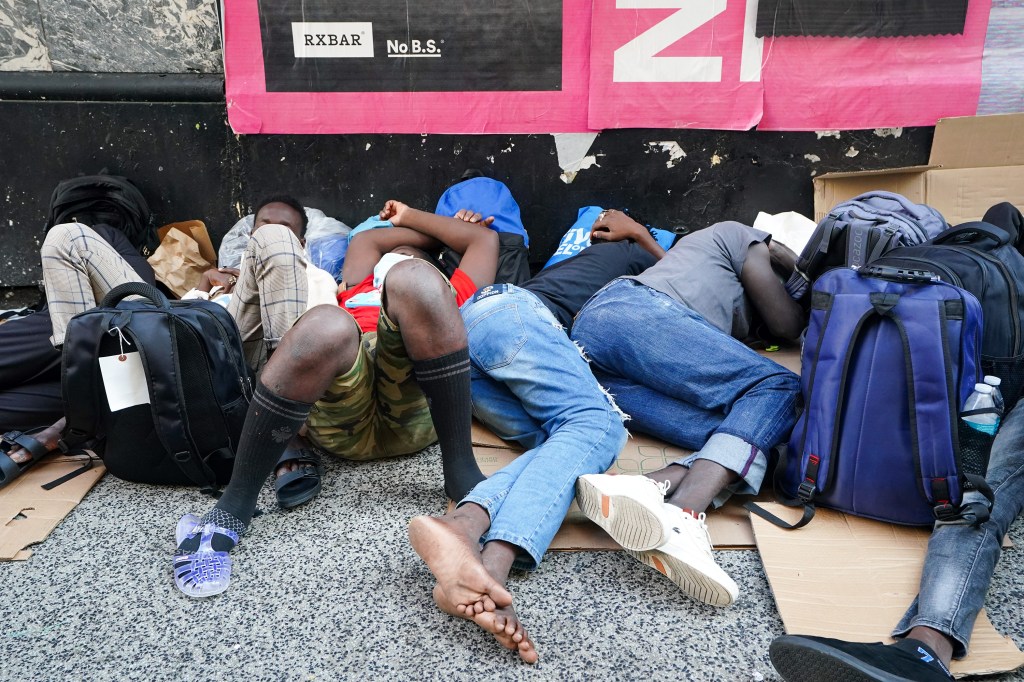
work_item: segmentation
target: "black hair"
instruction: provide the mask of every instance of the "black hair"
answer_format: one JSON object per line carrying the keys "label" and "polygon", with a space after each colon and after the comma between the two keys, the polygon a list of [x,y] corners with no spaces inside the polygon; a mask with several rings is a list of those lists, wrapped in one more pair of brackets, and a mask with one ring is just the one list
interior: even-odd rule
{"label": "black hair", "polygon": [[301,235],[305,234],[308,223],[308,219],[304,207],[297,199],[290,195],[284,194],[267,196],[258,202],[253,213],[254,217],[266,206],[273,203],[282,203],[294,209],[301,216]]}

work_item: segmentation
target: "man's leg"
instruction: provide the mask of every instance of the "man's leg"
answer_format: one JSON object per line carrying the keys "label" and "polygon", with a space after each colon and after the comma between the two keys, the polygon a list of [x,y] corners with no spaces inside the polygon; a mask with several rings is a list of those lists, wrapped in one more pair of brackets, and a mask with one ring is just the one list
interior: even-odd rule
{"label": "man's leg", "polygon": [[[693,455],[647,476],[667,488],[669,505],[662,505],[669,531],[666,545],[654,550],[633,550],[638,559],[665,574],[691,596],[707,603],[726,605],[736,598],[736,584],[715,564],[702,512],[714,501],[723,502],[732,489],[754,494],[759,490],[767,465],[767,451],[785,437],[795,422],[799,396],[799,380],[790,372],[711,326],[697,314],[664,294],[630,280],[619,280],[598,293],[577,316],[572,336],[582,345],[600,379],[631,418],[629,425],[685,447],[700,448]],[[598,476],[581,479],[581,507],[594,509],[606,499],[626,498],[656,515],[660,500],[650,494],[650,486]],[[624,522],[615,538],[628,547],[630,524]],[[711,432],[706,442],[696,442],[693,438]]]}
{"label": "man's leg", "polygon": [[382,299],[387,318],[400,330],[403,344],[410,360],[417,383],[428,401],[431,417],[441,451],[446,494],[452,499],[459,500],[483,478],[472,452],[471,431],[470,363],[465,329],[450,285],[434,267],[424,261],[413,259],[396,264],[389,272],[383,288]]}
{"label": "man's leg", "polygon": [[68,322],[75,315],[95,307],[111,289],[126,282],[143,282],[139,276],[111,245],[89,227],[76,223],[56,225],[48,231],[41,248],[44,283],[53,329],[51,340],[53,347],[60,347],[63,343]]}
{"label": "man's leg", "polygon": [[261,369],[268,357],[278,345],[285,334],[306,309],[308,298],[308,284],[306,274],[306,258],[301,245],[291,229],[278,225],[264,225],[253,233],[242,258],[240,273],[227,309],[239,326],[247,363],[256,370]]}
{"label": "man's leg", "polygon": [[[537,655],[510,604],[493,607],[480,601],[471,605],[453,599],[450,586],[462,567],[442,565],[443,548],[447,543],[472,548],[463,558],[464,563],[481,563],[495,580],[504,585],[512,567],[536,568],[572,502],[576,479],[582,474],[605,471],[614,460],[626,439],[619,412],[602,392],[579,353],[549,311],[533,295],[510,285],[501,285],[467,303],[463,308],[475,376],[473,391],[474,412],[504,435],[517,435],[535,446],[473,489],[454,512],[438,520],[420,516],[409,525],[414,546],[440,581],[435,596],[443,610],[469,617],[489,631],[506,647],[517,650],[524,661],[535,662]],[[481,554],[474,551],[482,535],[485,545]]]}
{"label": "man's leg", "polygon": [[63,410],[61,396],[60,373],[61,354],[49,343],[52,327],[47,307],[39,311],[0,325],[0,384],[0,432],[23,430],[53,423],[62,416]]}
{"label": "man's leg", "polygon": [[[687,466],[700,459],[713,461],[738,474],[744,484],[736,492],[757,493],[767,465],[766,453],[785,438],[795,423],[799,404],[799,381],[794,374],[706,323],[699,315],[659,292],[629,280],[620,280],[602,290],[580,311],[573,328],[572,337],[583,346],[598,376],[619,377],[619,382],[609,382],[618,404],[631,418],[629,426],[699,451],[679,464]],[[676,485],[672,486],[672,501],[701,511],[709,505],[705,491],[684,488],[685,497],[675,495]],[[707,442],[692,442],[693,436],[711,431]],[[623,384],[632,385],[632,390],[615,391]]]}
{"label": "man's leg", "polygon": [[181,589],[191,596],[210,596],[226,589],[230,571],[230,562],[226,553],[233,547],[252,519],[260,489],[287,446],[306,420],[313,403],[320,398],[337,376],[346,374],[355,362],[359,351],[359,331],[350,315],[339,309],[329,306],[318,306],[305,315],[284,337],[262,373],[248,411],[241,435],[231,479],[213,510],[192,521],[187,537],[180,541],[175,561],[176,582]]}
{"label": "man's leg", "polygon": [[952,659],[965,657],[976,618],[982,607],[1001,551],[1001,542],[1009,527],[1024,509],[1024,402],[1020,402],[1006,417],[994,442],[986,478],[995,494],[989,519],[980,525],[940,525],[935,528],[929,542],[920,583],[920,592],[891,635],[901,640],[893,645],[852,643],[832,639],[793,635],[777,638],[771,645],[772,662],[787,681],[796,682],[813,679],[806,674],[808,660],[816,661],[820,673],[833,679],[850,670],[863,674],[865,679],[885,679],[881,673],[898,674],[914,680],[948,680],[947,669]]}

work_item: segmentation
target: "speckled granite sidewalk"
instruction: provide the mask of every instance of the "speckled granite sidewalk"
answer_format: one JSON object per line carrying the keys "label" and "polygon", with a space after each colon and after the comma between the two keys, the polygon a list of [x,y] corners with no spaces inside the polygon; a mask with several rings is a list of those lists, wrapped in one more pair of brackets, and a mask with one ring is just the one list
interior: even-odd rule
{"label": "speckled granite sidewalk", "polygon": [[[619,552],[549,553],[538,572],[514,577],[509,586],[542,659],[535,668],[522,663],[471,624],[440,614],[429,600],[433,579],[406,542],[405,526],[411,515],[442,512],[440,465],[436,447],[416,457],[364,464],[330,461],[322,495],[309,505],[288,513],[277,512],[269,485],[260,500],[265,511],[233,554],[236,566],[230,591],[207,601],[187,599],[172,586],[170,567],[175,522],[182,513],[204,511],[211,503],[196,491],[134,485],[106,476],[28,561],[0,564],[1,680],[307,680],[532,679],[778,680],[766,656],[768,643],[783,631],[756,551],[719,552],[718,560],[740,585],[741,599],[732,607],[720,610],[685,599],[671,583]],[[1010,532],[1019,547],[1004,554],[986,604],[995,627],[1024,647],[1021,607],[1024,598],[1024,525],[1019,520]],[[1024,681],[1024,672],[987,679]]]}

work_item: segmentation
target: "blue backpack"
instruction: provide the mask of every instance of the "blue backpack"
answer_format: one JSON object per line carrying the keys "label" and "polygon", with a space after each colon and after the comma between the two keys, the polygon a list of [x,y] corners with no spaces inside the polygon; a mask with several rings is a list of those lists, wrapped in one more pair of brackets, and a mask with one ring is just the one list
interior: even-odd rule
{"label": "blue backpack", "polygon": [[799,528],[811,520],[816,504],[859,516],[906,525],[931,525],[936,521],[979,522],[988,517],[988,507],[981,502],[964,504],[963,492],[976,488],[991,501],[991,492],[984,480],[986,463],[960,454],[972,429],[960,419],[960,411],[981,376],[980,359],[982,312],[978,300],[965,290],[939,280],[930,272],[907,270],[881,271],[888,279],[864,276],[847,267],[826,272],[813,286],[809,326],[803,346],[801,383],[805,407],[791,435],[786,453],[776,468],[775,491],[783,505],[804,507],[804,517],[792,526],[752,504],[747,509],[785,528]]}

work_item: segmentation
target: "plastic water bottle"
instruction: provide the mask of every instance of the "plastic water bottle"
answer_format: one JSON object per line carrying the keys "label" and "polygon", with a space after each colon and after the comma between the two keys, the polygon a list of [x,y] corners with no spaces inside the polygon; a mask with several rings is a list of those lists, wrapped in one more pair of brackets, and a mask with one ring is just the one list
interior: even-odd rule
{"label": "plastic water bottle", "polygon": [[993,387],[985,383],[977,383],[973,392],[964,404],[963,412],[982,410],[982,412],[962,417],[962,421],[975,430],[991,436],[995,435],[999,427],[1001,413],[996,407],[993,395]]}
{"label": "plastic water bottle", "polygon": [[1001,380],[999,377],[991,375],[986,375],[983,379],[984,383],[989,385],[993,388],[992,393],[993,401],[1001,417],[1005,414],[1003,397],[999,388],[1001,384]]}

